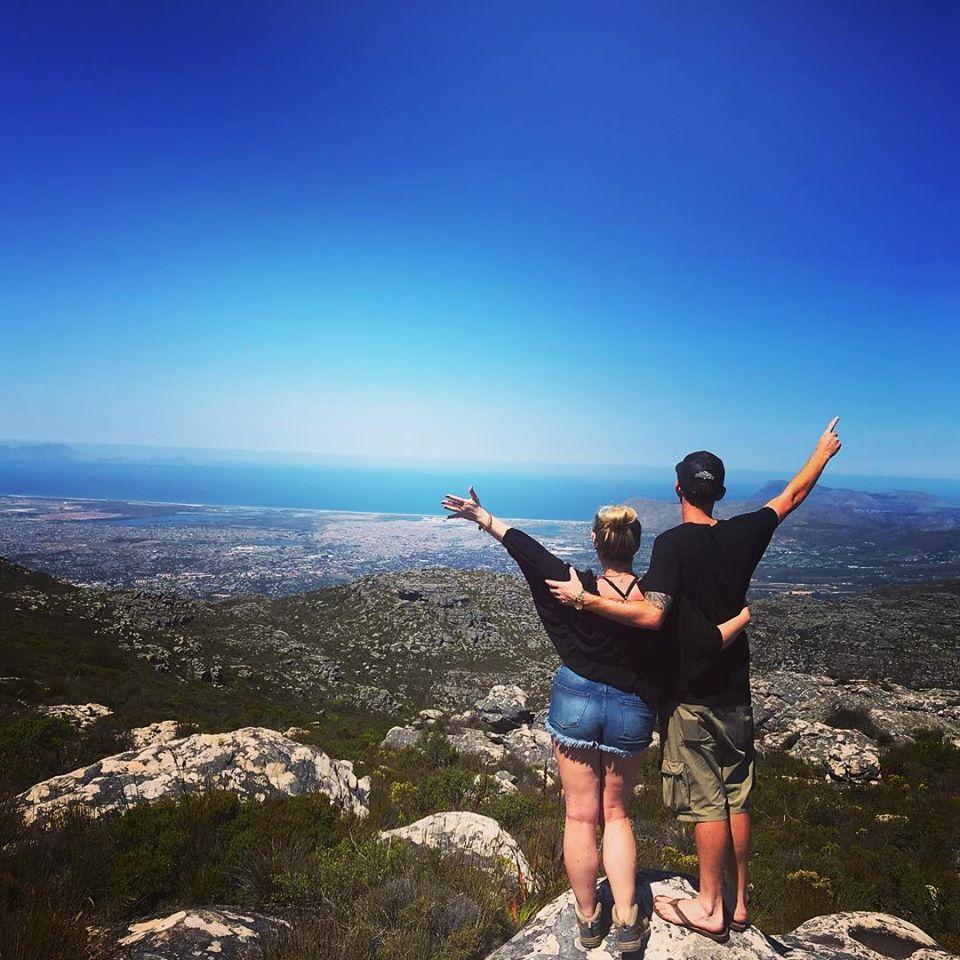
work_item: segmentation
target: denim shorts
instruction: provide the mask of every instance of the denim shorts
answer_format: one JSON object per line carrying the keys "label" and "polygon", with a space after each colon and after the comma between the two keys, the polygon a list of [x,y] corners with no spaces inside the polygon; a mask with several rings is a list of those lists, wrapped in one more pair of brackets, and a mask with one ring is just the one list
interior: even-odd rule
{"label": "denim shorts", "polygon": [[547,720],[545,726],[553,739],[561,746],[595,749],[621,757],[628,757],[641,753],[650,746],[655,723],[655,711],[639,696],[581,676],[564,665],[559,670],[554,678]]}

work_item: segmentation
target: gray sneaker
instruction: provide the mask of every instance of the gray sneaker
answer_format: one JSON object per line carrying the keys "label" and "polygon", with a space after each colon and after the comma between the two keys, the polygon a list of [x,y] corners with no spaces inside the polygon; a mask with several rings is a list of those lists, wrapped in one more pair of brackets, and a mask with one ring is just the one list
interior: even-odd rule
{"label": "gray sneaker", "polygon": [[633,904],[625,918],[621,917],[615,904],[613,908],[613,922],[616,929],[616,941],[621,952],[628,953],[639,950],[650,937],[650,923],[648,918],[639,914],[638,904]]}
{"label": "gray sneaker", "polygon": [[574,905],[579,931],[579,938],[582,946],[586,949],[591,949],[599,946],[603,940],[603,933],[601,929],[601,903],[597,903],[592,918],[586,918],[582,915],[575,901]]}

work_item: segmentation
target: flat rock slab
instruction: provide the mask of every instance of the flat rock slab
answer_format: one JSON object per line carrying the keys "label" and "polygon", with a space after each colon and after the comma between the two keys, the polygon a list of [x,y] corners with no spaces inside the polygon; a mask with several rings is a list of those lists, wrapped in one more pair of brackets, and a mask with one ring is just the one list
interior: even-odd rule
{"label": "flat rock slab", "polygon": [[110,956],[127,960],[185,960],[201,956],[210,960],[251,960],[259,954],[263,939],[289,926],[285,921],[277,920],[261,914],[236,911],[230,908],[219,908],[181,910],[172,914],[132,923],[121,934]]}
{"label": "flat rock slab", "polygon": [[227,733],[194,735],[107,757],[87,767],[43,781],[20,795],[17,799],[25,822],[49,822],[65,811],[76,810],[93,816],[124,809],[135,803],[177,798],[185,794],[214,790],[230,791],[246,799],[265,800],[268,796],[322,793],[343,810],[363,817],[369,810],[370,778],[357,779],[350,761],[333,760],[317,747],[298,743],[268,728],[248,727]]}

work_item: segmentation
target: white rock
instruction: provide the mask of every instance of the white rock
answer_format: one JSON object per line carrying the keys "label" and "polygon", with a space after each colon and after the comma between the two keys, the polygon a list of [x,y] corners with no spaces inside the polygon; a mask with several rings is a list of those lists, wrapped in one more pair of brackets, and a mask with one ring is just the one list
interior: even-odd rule
{"label": "white rock", "polygon": [[131,745],[134,750],[141,750],[154,744],[172,742],[180,737],[178,720],[166,720],[153,723],[146,726],[131,729],[130,734]]}
{"label": "white rock", "polygon": [[323,793],[342,809],[362,817],[368,812],[370,784],[368,776],[358,780],[349,761],[331,759],[319,748],[290,741],[276,731],[253,726],[227,733],[200,734],[104,758],[93,765],[43,781],[20,795],[18,800],[25,822],[49,821],[64,810],[79,809],[93,817],[137,803],[177,797],[188,791],[226,790],[248,799],[262,800],[275,794]]}
{"label": "white rock", "polygon": [[[672,897],[684,897],[695,895],[692,887],[684,877],[654,871],[643,871],[638,874],[637,897],[641,912],[652,917],[650,941],[642,955],[645,960],[778,960],[778,954],[760,932],[752,928],[742,934],[732,934],[728,944],[718,945],[703,937],[667,923],[652,913],[652,897],[663,893]],[[488,960],[586,960],[619,960],[621,955],[611,935],[600,947],[585,953],[576,938],[577,930],[572,893],[567,892],[546,906],[513,938],[489,956]],[[609,924],[611,900],[608,886],[604,880],[598,887],[605,918]]]}
{"label": "white rock", "polygon": [[[753,926],[743,933],[731,932],[728,943],[722,945],[660,919],[652,910],[653,897],[660,894],[681,898],[695,895],[692,885],[682,876],[655,871],[641,871],[637,876],[637,898],[641,913],[651,918],[651,937],[642,955],[645,960],[778,960],[886,960],[897,957],[913,960],[957,960],[916,927],[893,916],[871,913],[838,914],[812,919],[787,936],[777,936],[777,946]],[[488,960],[614,960],[620,956],[612,935],[599,947],[585,953],[577,941],[572,892],[567,892],[546,906],[508,942],[488,956]],[[598,889],[605,925],[609,924],[611,900],[608,884],[603,880]]]}
{"label": "white rock", "polygon": [[908,957],[912,960],[956,960],[955,955],[943,950],[934,940],[913,924],[891,915],[869,912],[850,912],[817,917],[805,922],[788,936],[783,938],[784,945],[792,948],[786,956],[792,960],[810,957],[826,960],[885,960],[892,957]]}
{"label": "white rock", "polygon": [[46,706],[41,706],[39,709],[42,714],[64,720],[79,729],[85,729],[104,717],[112,715],[113,710],[105,705],[93,703],[85,704],[66,704]]}
{"label": "white rock", "polygon": [[531,890],[538,885],[530,866],[517,841],[492,818],[468,811],[452,811],[427,816],[408,826],[380,832],[380,838],[385,841],[396,839],[439,850],[444,857],[455,854],[478,859],[487,866],[496,870],[512,881],[520,877]]}
{"label": "white rock", "polygon": [[130,924],[117,942],[123,957],[129,960],[183,960],[194,957],[214,956],[221,960],[241,960],[258,956],[262,938],[290,926],[287,922],[256,913],[239,912],[229,908],[195,908]]}

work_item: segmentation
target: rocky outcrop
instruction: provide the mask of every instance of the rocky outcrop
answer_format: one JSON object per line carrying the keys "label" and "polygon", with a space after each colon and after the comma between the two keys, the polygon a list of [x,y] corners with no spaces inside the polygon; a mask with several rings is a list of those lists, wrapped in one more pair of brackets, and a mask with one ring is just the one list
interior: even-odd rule
{"label": "rocky outcrop", "polygon": [[526,857],[515,839],[492,818],[468,811],[451,811],[427,816],[408,826],[380,832],[380,838],[385,841],[399,840],[438,850],[444,856],[456,855],[482,863],[486,868],[494,870],[511,881],[532,889],[537,883]]}
{"label": "rocky outcrop", "polygon": [[917,729],[936,728],[956,744],[960,745],[960,691],[940,690],[915,691],[891,682],[841,681],[823,676],[811,676],[781,670],[754,676],[752,684],[754,711],[759,746],[763,749],[782,749],[809,763],[831,779],[858,782],[874,781],[881,776],[879,754],[882,743],[911,743]]}
{"label": "rocky outcrop", "polygon": [[264,941],[290,925],[286,922],[256,913],[239,912],[229,908],[194,908],[130,924],[121,934],[111,955],[129,960],[184,960],[195,957],[216,958],[220,960],[244,960],[258,956]]}
{"label": "rocky outcrop", "polygon": [[267,728],[249,727],[223,734],[200,734],[104,758],[93,765],[40,782],[17,798],[25,821],[48,823],[64,811],[78,810],[94,817],[141,802],[149,802],[207,790],[226,790],[245,798],[260,800],[276,794],[294,795],[321,792],[343,810],[363,817],[368,811],[370,785],[369,778],[357,779],[351,762],[331,759],[317,747],[299,744]]}
{"label": "rocky outcrop", "polygon": [[785,955],[790,960],[881,960],[907,958],[911,960],[956,960],[956,956],[944,950],[931,938],[916,926],[891,915],[867,912],[850,912],[817,917],[805,922],[788,936],[779,938],[788,951]]}
{"label": "rocky outcrop", "polygon": [[179,724],[176,720],[164,720],[141,727],[133,728],[129,733],[132,749],[137,750],[142,750],[152,745],[170,742],[180,737]]}
{"label": "rocky outcrop", "polygon": [[[701,936],[667,923],[652,913],[652,898],[660,893],[675,897],[691,896],[693,889],[685,878],[661,872],[641,871],[638,875],[637,896],[641,911],[651,917],[652,934],[645,951],[636,955],[648,960],[778,960],[779,954],[758,929],[751,928],[741,934],[732,934],[728,944],[718,945]],[[576,938],[577,929],[572,893],[568,891],[549,904],[509,941],[489,956],[487,960],[582,960],[585,955]],[[615,960],[620,954],[611,935],[601,946],[589,952],[589,960]],[[604,880],[599,887],[600,901],[603,907],[604,925],[609,928],[612,902],[608,885]]]}
{"label": "rocky outcrop", "polygon": [[66,704],[43,706],[39,708],[41,714],[63,720],[82,731],[104,717],[111,715],[114,711],[105,705],[93,703],[85,704]]}
{"label": "rocky outcrop", "polygon": [[793,720],[800,719],[812,722],[825,722],[842,710],[858,712],[866,719],[879,737],[898,743],[910,743],[917,728],[941,729],[948,738],[960,742],[960,690],[935,689],[913,690],[889,681],[879,683],[863,680],[841,681],[827,676],[804,674],[783,670],[770,672],[756,672],[752,681],[755,721],[760,735],[784,730]]}
{"label": "rocky outcrop", "polygon": [[[637,896],[641,911],[651,918],[651,936],[645,950],[635,956],[650,960],[848,960],[957,960],[916,927],[893,916],[874,913],[847,913],[814,918],[786,936],[771,939],[752,926],[744,933],[731,932],[728,943],[721,945],[660,919],[652,910],[653,897],[662,893],[677,898],[695,894],[689,881],[680,875],[641,870],[637,878]],[[583,960],[585,953],[576,940],[576,926],[572,893],[566,892],[544,908],[508,942],[488,956],[487,960]],[[620,956],[610,935],[602,946],[586,953],[590,960],[612,960]],[[609,926],[612,900],[605,880],[598,887],[605,925]]]}
{"label": "rocky outcrop", "polygon": [[821,723],[812,723],[801,720],[794,720],[785,732],[768,734],[762,742],[767,749],[783,749],[807,763],[830,779],[851,782],[876,782],[880,777],[880,761],[874,743],[860,731],[836,729]]}
{"label": "rocky outcrop", "polygon": [[517,685],[498,684],[493,686],[484,698],[476,702],[475,707],[479,718],[496,732],[505,733],[522,725],[532,723],[533,713],[528,709],[527,694]]}

